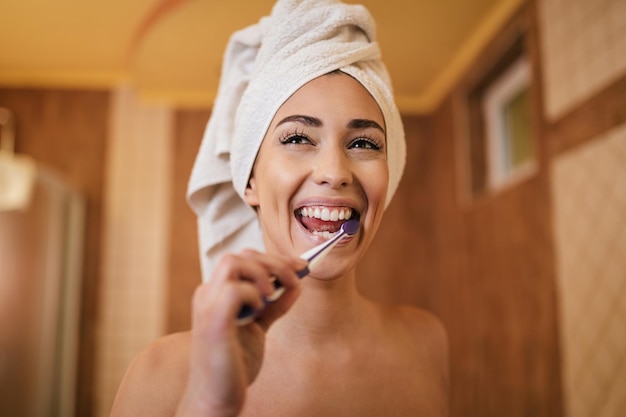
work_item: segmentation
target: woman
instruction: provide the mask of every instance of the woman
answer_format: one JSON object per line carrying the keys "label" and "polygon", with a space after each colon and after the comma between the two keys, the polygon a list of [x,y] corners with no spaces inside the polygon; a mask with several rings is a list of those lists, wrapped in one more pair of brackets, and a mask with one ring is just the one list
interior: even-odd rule
{"label": "woman", "polygon": [[[252,221],[240,214],[234,218],[244,225],[213,228],[211,232],[228,229],[221,246],[204,246],[202,215],[216,224],[233,212],[231,189],[209,179],[202,148],[191,180],[192,204],[195,191],[201,190],[206,204],[199,212],[202,256],[219,255],[203,263],[206,280],[196,291],[193,302],[193,330],[165,337],[148,348],[134,361],[119,390],[112,415],[252,416],[447,416],[447,349],[445,333],[438,321],[426,312],[410,307],[379,306],[357,293],[355,266],[370,244],[402,171],[404,154],[402,129],[386,75],[373,44],[373,29],[365,10],[333,1],[279,1],[272,13],[275,22],[288,20],[290,28],[279,29],[265,21],[264,41],[254,58],[255,66],[243,95],[236,102],[237,114],[230,154],[234,189],[253,214]],[[348,217],[359,219],[360,229],[354,237],[342,241],[301,281],[296,273],[307,264],[297,256],[328,238]],[[228,119],[219,110],[232,108],[232,90],[222,88],[204,140],[210,142],[231,129],[214,125]],[[326,51],[333,57],[344,51],[357,51],[309,70],[300,68],[309,57],[322,55],[316,47],[334,37],[339,43]],[[239,235],[248,240],[258,221],[265,249],[231,250]],[[255,321],[242,327],[236,325],[236,316],[245,304],[260,311]],[[287,290],[278,300],[265,306],[263,299],[273,293],[272,279],[278,279]],[[192,186],[200,170],[205,174],[204,188]],[[306,45],[292,45],[313,31]],[[219,199],[229,210],[210,206]],[[294,56],[308,47],[312,49],[301,57]],[[279,81],[268,85],[268,78],[274,77]],[[260,128],[260,139],[251,139]],[[302,28],[316,21],[313,29]]]}

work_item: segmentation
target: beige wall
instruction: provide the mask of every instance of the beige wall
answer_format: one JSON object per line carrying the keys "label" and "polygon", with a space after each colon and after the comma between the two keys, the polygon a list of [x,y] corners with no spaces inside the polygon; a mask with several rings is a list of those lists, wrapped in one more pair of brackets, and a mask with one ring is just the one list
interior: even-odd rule
{"label": "beige wall", "polygon": [[144,347],[164,333],[167,309],[165,295],[168,269],[171,163],[172,111],[165,106],[147,106],[138,102],[132,90],[121,88],[112,94],[109,145],[105,170],[106,185],[103,210],[104,234],[99,302],[100,307],[96,349],[95,402],[94,415],[104,417],[109,415],[114,396],[125,372],[132,360]]}
{"label": "beige wall", "polygon": [[[613,121],[609,129],[583,139],[582,143],[552,160],[551,184],[553,201],[553,215],[559,296],[564,407],[568,417],[616,417],[626,415],[626,294],[626,154],[626,125]],[[539,6],[546,118],[556,120],[595,96],[617,79],[623,78],[626,72],[626,4],[623,0],[541,0]],[[610,114],[601,111],[597,113],[597,119],[610,119]]]}
{"label": "beige wall", "polygon": [[570,152],[557,159],[554,164],[552,181],[554,204],[554,222],[557,253],[557,263],[560,303],[564,394],[569,417],[615,417],[626,416],[626,215],[626,124],[596,139],[590,144]]}
{"label": "beige wall", "polygon": [[537,0],[539,21],[541,34],[542,66],[544,77],[546,115],[551,119],[556,118],[580,103],[626,71],[626,4],[624,0]]}

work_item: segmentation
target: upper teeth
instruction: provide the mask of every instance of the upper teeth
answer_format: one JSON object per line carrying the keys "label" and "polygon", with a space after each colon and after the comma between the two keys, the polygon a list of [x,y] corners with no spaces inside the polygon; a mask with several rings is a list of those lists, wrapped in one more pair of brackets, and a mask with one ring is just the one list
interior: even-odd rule
{"label": "upper teeth", "polygon": [[347,220],[351,218],[352,214],[352,210],[348,208],[339,208],[317,207],[303,207],[300,211],[301,215],[305,217],[309,217],[316,218],[320,219],[324,221],[328,221]]}

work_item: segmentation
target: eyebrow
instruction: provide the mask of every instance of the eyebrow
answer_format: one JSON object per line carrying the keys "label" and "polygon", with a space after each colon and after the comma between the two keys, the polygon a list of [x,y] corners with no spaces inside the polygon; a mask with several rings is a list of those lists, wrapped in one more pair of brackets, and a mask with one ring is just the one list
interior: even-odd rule
{"label": "eyebrow", "polygon": [[366,119],[355,119],[350,121],[348,125],[349,128],[356,129],[374,128],[379,130],[383,133],[385,133],[385,130],[376,122],[372,120]]}
{"label": "eyebrow", "polygon": [[304,124],[308,126],[315,127],[321,127],[323,124],[321,120],[317,118],[309,116],[301,115],[292,115],[286,117],[280,121],[277,125],[277,127],[285,123],[292,122],[296,122]]}
{"label": "eyebrow", "polygon": [[[294,122],[300,123],[312,127],[319,127],[323,126],[323,122],[319,119],[314,117],[303,115],[290,115],[281,120],[277,125],[277,127],[285,123]],[[353,129],[359,129],[374,128],[379,130],[385,135],[385,130],[376,122],[372,120],[366,119],[352,119],[347,125],[348,128]]]}

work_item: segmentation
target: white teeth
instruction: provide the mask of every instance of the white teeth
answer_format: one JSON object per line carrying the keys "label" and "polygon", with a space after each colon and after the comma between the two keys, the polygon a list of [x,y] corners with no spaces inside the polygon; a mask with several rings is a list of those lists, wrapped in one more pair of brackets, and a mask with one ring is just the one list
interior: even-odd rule
{"label": "white teeth", "polygon": [[335,233],[333,233],[326,231],[312,231],[313,234],[319,236],[323,237],[325,239],[329,239],[335,235]]}
{"label": "white teeth", "polygon": [[340,208],[318,207],[304,207],[300,210],[300,214],[305,217],[309,217],[316,218],[320,219],[324,221],[330,221],[347,220],[351,218],[352,214],[352,210],[348,208]]}

